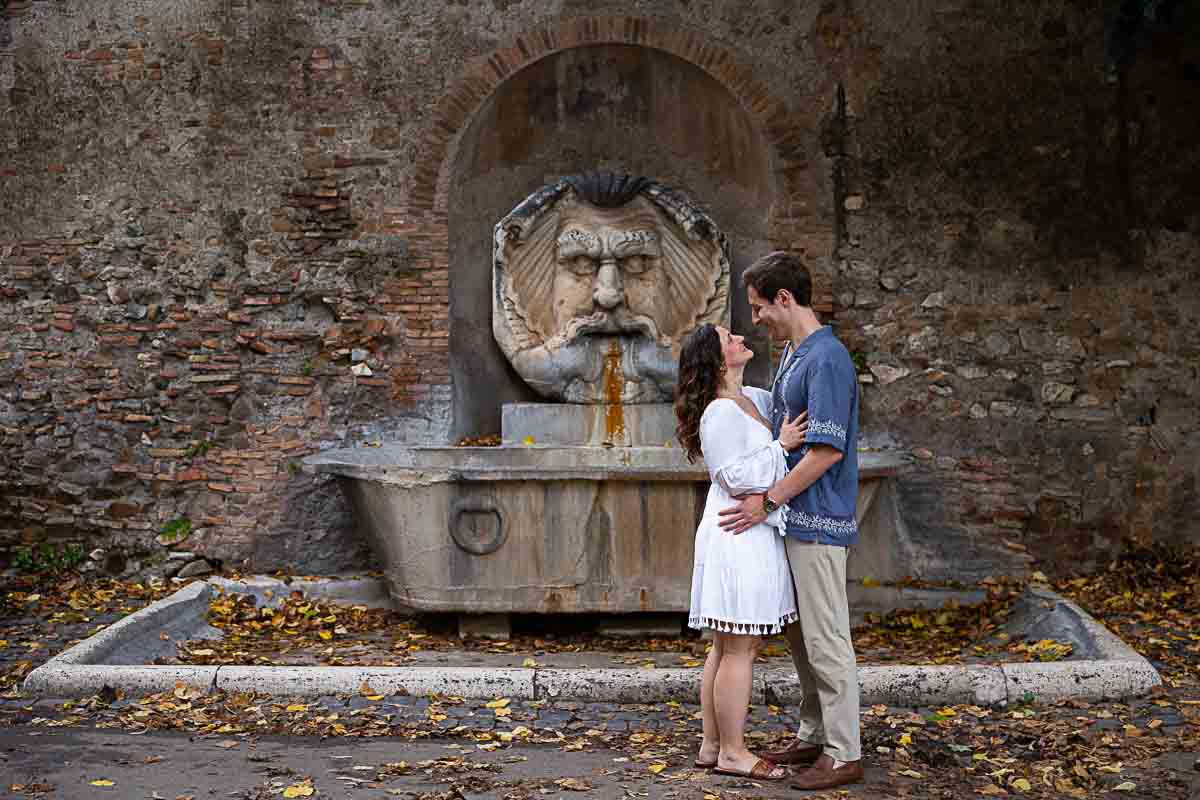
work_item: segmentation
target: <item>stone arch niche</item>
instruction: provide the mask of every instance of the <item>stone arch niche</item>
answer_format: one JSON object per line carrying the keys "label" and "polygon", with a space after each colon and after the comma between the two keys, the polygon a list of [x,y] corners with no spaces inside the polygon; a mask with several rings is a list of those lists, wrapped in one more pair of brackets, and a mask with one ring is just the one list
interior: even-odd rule
{"label": "stone arch niche", "polygon": [[[758,122],[728,88],[704,69],[664,50],[628,43],[591,43],[553,52],[511,73],[482,101],[457,140],[444,179],[450,267],[450,368],[453,379],[454,437],[499,433],[502,403],[538,399],[511,368],[492,335],[492,237],[494,225],[529,194],[561,177],[601,168],[650,178],[685,192],[701,205],[730,240],[734,327],[750,332],[749,311],[740,288],[740,274],[754,259],[773,248],[769,227],[776,201],[776,157]],[[760,355],[748,380],[761,385],[769,379],[768,342],[754,338]]]}

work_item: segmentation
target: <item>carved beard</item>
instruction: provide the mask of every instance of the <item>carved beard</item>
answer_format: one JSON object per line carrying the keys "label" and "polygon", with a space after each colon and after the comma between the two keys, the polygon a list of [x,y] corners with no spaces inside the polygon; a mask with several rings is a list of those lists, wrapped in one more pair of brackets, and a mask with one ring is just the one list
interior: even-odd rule
{"label": "carved beard", "polygon": [[552,352],[545,345],[522,351],[513,357],[512,363],[524,380],[541,395],[576,403],[603,403],[611,400],[604,379],[605,357],[615,339],[625,339],[620,346],[621,402],[628,403],[669,402],[674,395],[676,376],[675,357],[670,347],[660,345],[648,337],[638,336],[628,339],[618,336],[597,334],[577,337]]}

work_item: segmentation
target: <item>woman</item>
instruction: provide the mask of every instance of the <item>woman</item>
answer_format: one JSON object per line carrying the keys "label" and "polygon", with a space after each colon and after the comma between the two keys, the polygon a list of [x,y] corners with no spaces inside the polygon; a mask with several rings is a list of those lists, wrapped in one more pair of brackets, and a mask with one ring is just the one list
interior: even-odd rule
{"label": "woman", "polygon": [[754,357],[743,339],[720,326],[705,324],[692,333],[682,345],[676,403],[677,436],[690,461],[702,455],[713,478],[704,513],[697,531],[689,627],[713,630],[713,644],[705,664],[701,688],[703,739],[696,765],[720,773],[765,780],[781,780],[788,774],[784,768],[753,755],[744,744],[744,724],[750,696],[753,663],[762,636],[775,634],[796,618],[794,591],[784,549],[782,510],[775,511],[766,521],[737,536],[724,531],[718,525],[718,511],[733,505],[735,496],[765,491],[786,473],[784,453],[802,444],[807,424],[804,415],[784,425],[777,440],[772,437],[769,424],[771,397],[767,391],[742,386],[744,366]]}

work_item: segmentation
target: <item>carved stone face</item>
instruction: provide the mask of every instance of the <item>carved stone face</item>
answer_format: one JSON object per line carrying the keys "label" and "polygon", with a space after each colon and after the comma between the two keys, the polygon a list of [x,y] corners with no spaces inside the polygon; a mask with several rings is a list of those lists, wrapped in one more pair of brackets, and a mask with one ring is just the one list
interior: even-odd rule
{"label": "carved stone face", "polygon": [[577,335],[630,332],[658,338],[657,304],[667,271],[662,264],[660,221],[643,198],[636,198],[627,208],[601,209],[569,201],[560,221],[555,244],[557,262],[553,287],[553,337],[562,336],[569,340]]}
{"label": "carved stone face", "polygon": [[[532,195],[497,226],[494,259],[495,298],[493,329],[499,343],[520,375],[545,396],[576,402],[659,402],[669,400],[674,390],[676,354],[679,338],[702,321],[724,322],[727,315],[729,271],[724,239],[701,213],[666,188],[644,181],[644,188],[606,208],[589,201],[567,180]],[[613,359],[621,365],[613,387]]]}

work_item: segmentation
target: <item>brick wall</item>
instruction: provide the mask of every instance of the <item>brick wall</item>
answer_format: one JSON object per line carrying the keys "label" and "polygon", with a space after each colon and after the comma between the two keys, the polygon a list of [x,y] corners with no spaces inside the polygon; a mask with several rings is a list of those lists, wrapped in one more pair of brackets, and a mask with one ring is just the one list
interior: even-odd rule
{"label": "brick wall", "polygon": [[8,0],[0,25],[0,544],[70,538],[153,561],[166,549],[154,539],[168,521],[187,518],[197,531],[181,545],[238,567],[335,570],[369,563],[335,487],[298,473],[298,459],[320,448],[364,441],[448,441],[452,427],[450,291],[452,175],[471,117],[506,78],[547,54],[590,43],[650,46],[702,68],[743,105],[769,150],[774,192],[759,199],[772,246],[802,249],[815,261],[824,308],[864,364],[864,429],[917,453],[903,484],[914,560],[935,577],[1021,571],[1035,554],[1049,570],[1104,556],[1128,536],[1195,540],[1197,503],[1197,269],[1196,122],[1182,101],[1195,93],[1196,37],[1158,36],[1118,85],[1105,83],[1102,4],[1054,2],[1019,11],[998,2],[931,9],[878,2],[817,4],[653,2],[524,3],[325,0],[287,4],[206,0],[64,3]]}

